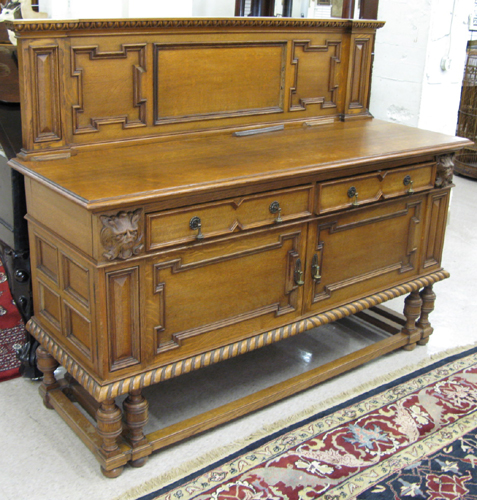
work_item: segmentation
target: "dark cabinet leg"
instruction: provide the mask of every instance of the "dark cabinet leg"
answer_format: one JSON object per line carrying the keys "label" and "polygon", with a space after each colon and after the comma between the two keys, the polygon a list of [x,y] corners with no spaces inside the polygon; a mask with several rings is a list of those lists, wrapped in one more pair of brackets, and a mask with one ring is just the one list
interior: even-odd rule
{"label": "dark cabinet leg", "polygon": [[416,324],[416,322],[421,312],[422,299],[421,298],[418,291],[413,291],[405,300],[404,315],[406,318],[406,322],[401,332],[409,335],[409,343],[403,347],[406,350],[412,350],[416,347],[417,343],[421,338],[421,331]]}
{"label": "dark cabinet leg", "polygon": [[421,314],[417,324],[418,327],[422,332],[421,340],[417,341],[419,345],[424,345],[428,343],[429,337],[432,333],[433,329],[429,321],[429,315],[434,309],[435,302],[436,296],[433,290],[433,285],[428,285],[421,291],[420,295],[422,302]]}

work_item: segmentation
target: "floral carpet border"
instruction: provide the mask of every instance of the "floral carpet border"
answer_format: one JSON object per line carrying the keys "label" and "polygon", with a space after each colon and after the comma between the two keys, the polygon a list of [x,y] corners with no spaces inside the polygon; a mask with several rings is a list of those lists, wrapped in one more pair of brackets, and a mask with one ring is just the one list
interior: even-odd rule
{"label": "floral carpet border", "polygon": [[[291,447],[296,450],[321,436],[346,426],[353,427],[352,422],[361,417],[377,411],[385,405],[398,405],[400,400],[407,398],[433,384],[443,384],[453,376],[477,364],[477,347],[468,351],[449,357],[383,385],[332,408],[314,415],[251,444],[235,453],[159,490],[141,497],[137,500],[187,500],[209,498],[217,498],[213,496],[203,496],[213,488],[232,483],[235,478],[253,470],[261,462],[272,464],[288,454]],[[358,495],[392,474],[449,445],[477,427],[477,400],[476,407],[456,420],[447,422],[442,428],[423,436],[413,445],[404,447],[383,460],[369,461],[368,466],[322,492],[319,496],[326,500],[337,499],[342,500],[359,498]],[[332,458],[330,450],[321,451],[318,446],[308,455],[315,458],[315,464],[331,463],[339,458]],[[360,464],[345,464],[359,468]]]}

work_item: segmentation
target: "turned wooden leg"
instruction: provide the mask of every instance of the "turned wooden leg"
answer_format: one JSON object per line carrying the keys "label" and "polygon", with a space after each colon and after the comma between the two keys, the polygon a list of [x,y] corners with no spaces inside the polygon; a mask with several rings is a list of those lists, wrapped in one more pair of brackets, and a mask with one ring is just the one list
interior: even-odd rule
{"label": "turned wooden leg", "polygon": [[135,467],[141,467],[147,462],[148,456],[152,451],[152,448],[144,434],[143,429],[148,420],[148,403],[141,393],[141,389],[131,391],[123,404],[125,418],[129,431],[129,440],[132,447],[132,460],[130,464]]}
{"label": "turned wooden leg", "polygon": [[436,296],[433,290],[432,284],[423,289],[420,294],[422,300],[421,315],[416,326],[421,329],[422,333],[421,340],[417,342],[420,345],[424,345],[428,343],[429,337],[432,333],[433,329],[429,321],[429,315],[434,309],[435,302]]}
{"label": "turned wooden leg", "polygon": [[49,401],[49,391],[58,388],[59,384],[55,377],[54,372],[59,365],[59,364],[50,353],[49,353],[40,345],[37,349],[36,353],[37,359],[37,367],[43,374],[43,379],[39,388],[39,392],[43,400],[44,405],[49,409],[53,409]]}
{"label": "turned wooden leg", "polygon": [[416,325],[416,321],[420,315],[422,302],[421,298],[418,291],[413,291],[405,300],[404,315],[406,318],[406,322],[401,332],[409,335],[409,343],[403,347],[406,350],[412,350],[416,347],[417,343],[421,338],[421,330]]}
{"label": "turned wooden leg", "polygon": [[[118,446],[117,439],[122,434],[122,415],[121,411],[116,405],[114,399],[110,399],[101,403],[96,413],[97,431],[102,440],[101,452],[105,459],[110,459],[121,453]],[[108,469],[101,466],[101,470],[104,476],[111,478],[119,477],[123,470],[123,466]]]}

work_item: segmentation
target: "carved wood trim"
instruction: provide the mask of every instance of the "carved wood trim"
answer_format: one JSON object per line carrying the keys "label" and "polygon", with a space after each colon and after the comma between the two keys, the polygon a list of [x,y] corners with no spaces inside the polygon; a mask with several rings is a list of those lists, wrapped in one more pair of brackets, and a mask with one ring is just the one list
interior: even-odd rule
{"label": "carved wood trim", "polygon": [[[298,257],[299,243],[302,232],[296,232],[283,235],[279,234],[278,242],[247,250],[183,265],[181,258],[154,264],[154,294],[158,294],[160,325],[155,326],[157,351],[159,353],[180,347],[183,340],[218,329],[223,328],[271,313],[280,316],[295,311],[295,307],[292,303],[293,298],[290,294],[298,288],[294,281],[293,277],[295,262]],[[288,262],[285,280],[285,295],[289,296],[289,301],[284,307],[277,303],[270,304],[251,311],[186,330],[169,335],[161,335],[165,330],[166,317],[165,308],[167,283],[161,280],[160,271],[170,268],[171,275],[239,258],[281,248],[286,240],[293,240],[293,249],[288,254]]]}
{"label": "carved wood trim", "polygon": [[[122,50],[118,51],[101,52],[97,45],[93,46],[71,47],[71,76],[77,79],[77,92],[78,104],[73,104],[72,108],[73,112],[73,133],[76,134],[99,132],[99,125],[118,124],[122,124],[123,129],[147,126],[147,99],[142,95],[143,77],[147,70],[146,63],[146,43],[139,44],[122,44]],[[79,115],[85,112],[84,107],[84,86],[83,69],[78,64],[76,55],[81,54],[89,54],[90,60],[117,59],[128,59],[128,52],[138,52],[138,64],[132,65],[132,69],[133,107],[138,108],[138,114],[137,118],[131,118],[127,115],[121,116],[95,117],[90,117],[90,124],[86,126],[79,125]]]}
{"label": "carved wood trim", "polygon": [[352,65],[350,87],[350,98],[349,109],[357,109],[366,108],[367,103],[366,103],[368,83],[368,78],[370,63],[370,38],[356,38],[354,41],[352,61]]}
{"label": "carved wood trim", "polygon": [[449,277],[449,273],[445,269],[391,288],[350,303],[290,324],[217,349],[139,374],[135,376],[127,377],[114,383],[102,385],[95,380],[89,373],[51,338],[34,317],[27,323],[27,329],[40,343],[78,382],[82,387],[98,401],[103,401],[180,375],[254,350],[305,331],[340,319],[370,308],[399,296],[418,290]]}
{"label": "carved wood trim", "polygon": [[453,152],[452,154],[442,155],[436,157],[437,166],[436,173],[436,178],[435,187],[440,188],[444,188],[452,185],[453,178],[454,164],[454,158],[455,154]]}
{"label": "carved wood trim", "polygon": [[53,20],[40,22],[20,20],[15,22],[9,21],[3,21],[7,28],[19,33],[50,31],[95,30],[99,29],[108,31],[155,28],[225,28],[229,27],[260,28],[274,27],[293,28],[332,28],[355,29],[377,29],[383,27],[385,23],[380,21],[366,20],[355,20],[329,19],[325,20],[303,19],[292,19],[258,18],[252,19],[244,18],[204,19],[197,18],[193,19],[149,19],[111,20],[57,21]]}
{"label": "carved wood trim", "polygon": [[125,260],[135,255],[137,255],[143,250],[144,246],[141,242],[143,238],[142,209],[140,208],[130,212],[121,211],[115,215],[100,215],[99,217],[103,226],[100,233],[101,243],[106,251],[102,255],[109,261],[118,260]]}
{"label": "carved wood trim", "polygon": [[107,286],[106,295],[108,317],[110,348],[110,372],[140,363],[140,332],[139,309],[139,268],[138,266],[106,273],[106,282]]}
{"label": "carved wood trim", "polygon": [[33,73],[32,97],[34,112],[32,113],[33,117],[33,139],[35,143],[59,141],[62,139],[60,106],[60,90],[59,49],[57,45],[40,46],[30,47],[30,63]]}
{"label": "carved wood trim", "polygon": [[[290,102],[289,111],[299,111],[306,110],[307,105],[312,104],[321,104],[322,109],[327,108],[337,108],[336,95],[339,85],[335,80],[336,65],[341,63],[341,40],[334,41],[327,40],[325,45],[312,45],[310,40],[292,41],[291,64],[295,66],[294,84],[289,91],[289,100]],[[301,46],[304,52],[328,52],[331,46],[335,48],[335,54],[330,56],[330,64],[328,80],[328,92],[332,95],[328,101],[325,96],[305,97],[299,98],[299,104],[293,104],[293,96],[297,94],[298,90],[299,59],[296,55],[296,47]]]}
{"label": "carved wood trim", "polygon": [[[154,92],[154,125],[189,122],[201,120],[211,120],[223,118],[237,117],[268,114],[275,113],[283,113],[284,108],[285,65],[287,45],[287,41],[274,41],[252,42],[243,41],[245,42],[235,42],[199,43],[199,42],[164,44],[154,43],[154,80],[153,84]],[[279,94],[279,102],[277,106],[249,109],[230,110],[206,113],[197,113],[189,115],[169,116],[159,116],[160,112],[159,105],[159,55],[160,51],[169,50],[182,50],[202,48],[205,49],[233,48],[235,47],[247,48],[252,47],[279,47],[282,49],[281,60],[281,72],[280,83],[278,88]],[[261,82],[257,81],[257,95],[260,91],[259,84]]]}

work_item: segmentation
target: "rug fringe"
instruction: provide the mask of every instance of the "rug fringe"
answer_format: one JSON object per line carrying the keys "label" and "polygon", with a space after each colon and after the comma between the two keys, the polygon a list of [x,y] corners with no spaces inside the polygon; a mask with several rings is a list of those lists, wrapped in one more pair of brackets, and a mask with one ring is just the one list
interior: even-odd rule
{"label": "rug fringe", "polygon": [[225,446],[216,449],[187,462],[177,468],[161,474],[155,478],[148,480],[141,485],[130,489],[113,500],[135,500],[154,491],[165,487],[199,470],[208,464],[221,460],[254,442],[297,423],[305,419],[378,387],[396,380],[405,375],[426,367],[441,360],[477,347],[477,343],[469,345],[458,347],[434,354],[418,363],[406,366],[389,374],[380,376],[349,391],[345,391],[286,418],[277,421],[269,425],[265,425],[258,431]]}

